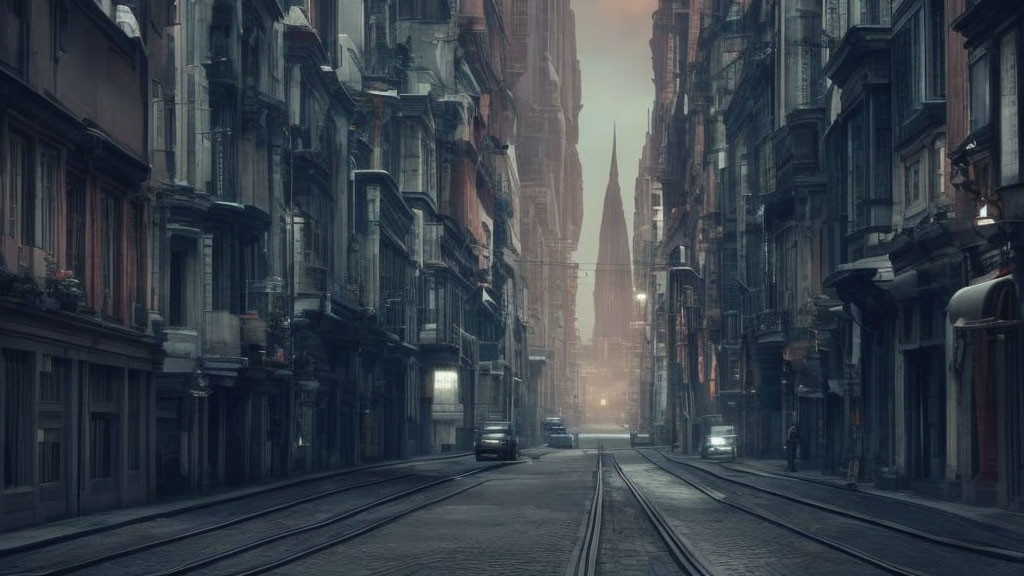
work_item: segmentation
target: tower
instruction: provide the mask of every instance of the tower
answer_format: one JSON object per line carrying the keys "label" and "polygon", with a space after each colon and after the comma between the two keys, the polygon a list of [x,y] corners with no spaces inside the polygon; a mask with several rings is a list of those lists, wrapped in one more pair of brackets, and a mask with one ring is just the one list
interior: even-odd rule
{"label": "tower", "polygon": [[599,240],[599,249],[594,297],[595,313],[595,322],[593,336],[595,343],[600,346],[602,340],[628,340],[632,308],[632,277],[629,244],[620,186],[617,161],[617,136],[613,130],[613,143],[609,179],[605,194]]}

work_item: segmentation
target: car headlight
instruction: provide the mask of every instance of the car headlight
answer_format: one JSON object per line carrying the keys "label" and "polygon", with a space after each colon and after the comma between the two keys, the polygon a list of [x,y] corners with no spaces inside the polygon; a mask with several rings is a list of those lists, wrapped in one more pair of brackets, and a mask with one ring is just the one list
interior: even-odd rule
{"label": "car headlight", "polygon": [[718,437],[713,437],[709,439],[712,446],[722,446],[726,445],[726,442],[724,438]]}

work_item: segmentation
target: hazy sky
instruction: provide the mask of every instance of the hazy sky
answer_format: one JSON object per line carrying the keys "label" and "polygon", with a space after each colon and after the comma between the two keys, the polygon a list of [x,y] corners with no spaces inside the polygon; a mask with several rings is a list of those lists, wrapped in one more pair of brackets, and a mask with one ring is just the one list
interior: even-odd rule
{"label": "hazy sky", "polygon": [[584,220],[580,245],[576,257],[581,269],[577,306],[580,334],[584,342],[591,339],[594,321],[594,263],[597,259],[604,193],[607,184],[614,122],[618,124],[618,161],[627,229],[632,233],[633,196],[638,163],[646,133],[647,113],[654,99],[653,76],[649,43],[652,31],[652,15],[658,0],[573,0],[572,4],[576,14],[578,54],[582,71],[582,102],[579,150],[583,167],[584,201]]}

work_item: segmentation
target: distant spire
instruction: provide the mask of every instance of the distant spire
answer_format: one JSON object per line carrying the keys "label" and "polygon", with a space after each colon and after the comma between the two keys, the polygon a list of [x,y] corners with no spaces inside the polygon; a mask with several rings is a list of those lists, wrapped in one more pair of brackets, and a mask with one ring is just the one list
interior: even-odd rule
{"label": "distant spire", "polygon": [[621,193],[617,160],[617,126],[613,125],[613,143],[609,179],[605,193],[599,240],[599,246],[594,294],[595,312],[594,339],[623,339],[629,336],[630,312],[633,300],[632,276],[629,243]]}
{"label": "distant spire", "polygon": [[617,125],[613,122],[613,144],[610,173],[610,179],[618,182],[617,148]]}

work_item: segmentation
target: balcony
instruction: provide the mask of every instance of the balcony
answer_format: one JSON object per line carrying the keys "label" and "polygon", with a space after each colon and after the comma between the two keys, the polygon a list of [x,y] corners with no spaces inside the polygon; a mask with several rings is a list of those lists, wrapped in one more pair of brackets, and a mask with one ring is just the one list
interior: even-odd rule
{"label": "balcony", "polygon": [[823,120],[823,109],[801,109],[791,113],[787,118],[787,124],[774,134],[772,143],[777,185],[769,200],[789,200],[795,192],[824,191],[825,179],[820,166],[819,150],[820,146],[819,137]]}
{"label": "balcony", "polygon": [[203,355],[207,357],[241,359],[241,326],[239,316],[227,311],[204,311]]}
{"label": "balcony", "polygon": [[759,342],[780,341],[784,338],[784,331],[786,327],[786,313],[774,310],[769,310],[758,313],[756,317],[756,333]]}
{"label": "balcony", "polygon": [[445,347],[453,347],[457,348],[460,342],[459,335],[460,332],[457,326],[443,322],[441,311],[438,309],[421,310],[421,321],[419,327],[419,342],[421,345]]}
{"label": "balcony", "polygon": [[479,358],[480,362],[498,362],[501,358],[501,348],[498,342],[480,342],[479,347]]}
{"label": "balcony", "polygon": [[407,328],[408,312],[408,306],[404,291],[399,290],[397,291],[382,291],[380,295],[381,308],[380,315],[381,326],[386,330],[404,341],[408,340]]}
{"label": "balcony", "polygon": [[192,372],[194,365],[194,361],[198,354],[198,333],[194,328],[180,327],[169,327],[164,330],[163,348],[165,355],[163,366],[163,372]]}
{"label": "balcony", "polygon": [[211,89],[219,87],[224,88],[231,88],[237,86],[238,79],[237,78],[234,59],[228,56],[222,56],[213,58],[203,64]]}
{"label": "balcony", "polygon": [[253,313],[249,313],[240,315],[239,319],[241,335],[241,348],[244,355],[250,358],[258,358],[264,355],[267,349],[267,322],[257,314]]}

